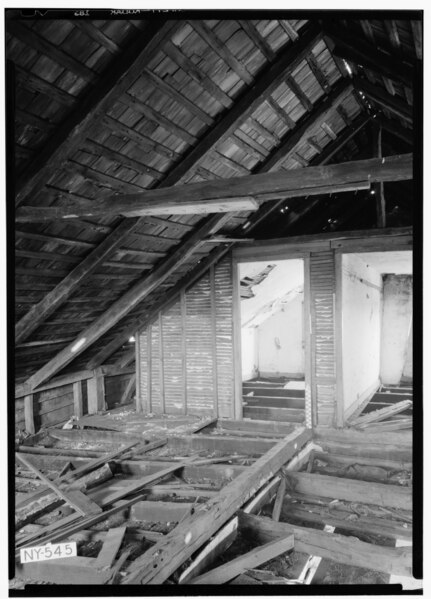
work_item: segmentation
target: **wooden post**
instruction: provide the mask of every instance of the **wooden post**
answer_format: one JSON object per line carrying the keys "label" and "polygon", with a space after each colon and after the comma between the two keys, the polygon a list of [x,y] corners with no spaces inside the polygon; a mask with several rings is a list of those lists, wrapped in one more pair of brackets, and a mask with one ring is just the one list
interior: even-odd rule
{"label": "wooden post", "polygon": [[160,397],[160,401],[161,413],[164,414],[166,413],[165,399],[164,378],[164,358],[163,335],[163,326],[162,311],[159,311],[158,319],[159,329],[159,375]]}
{"label": "wooden post", "polygon": [[[376,203],[377,225],[378,228],[382,228],[386,227],[386,207],[384,193],[384,184],[382,181],[371,184],[371,193],[375,193]],[[382,127],[380,123],[375,123],[373,129],[373,153],[374,157],[381,158],[382,156]]]}
{"label": "wooden post", "polygon": [[94,374],[92,378],[88,380],[87,384],[88,394],[88,413],[91,414],[99,412],[104,410],[105,406],[105,398],[104,377],[102,373],[102,368],[94,369]]}
{"label": "wooden post", "polygon": [[80,419],[83,415],[83,408],[82,385],[82,381],[77,381],[73,383],[73,390],[74,412],[74,416]]}
{"label": "wooden post", "polygon": [[210,265],[210,290],[211,312],[211,331],[212,353],[212,362],[213,384],[213,413],[215,418],[218,418],[219,414],[218,397],[217,363],[217,340],[216,333],[217,335],[216,312],[216,294],[215,271],[214,265]]}
{"label": "wooden post", "polygon": [[342,428],[344,425],[344,401],[343,378],[343,358],[342,354],[343,350],[342,310],[342,253],[335,251],[335,313],[334,317],[335,321],[335,334],[336,384],[336,426]]}
{"label": "wooden post", "polygon": [[239,268],[237,260],[232,257],[233,309],[233,340],[234,362],[234,405],[232,406],[233,418],[237,420],[242,420],[243,416],[242,393],[242,370],[241,347],[241,319],[240,296],[240,289]]}
{"label": "wooden post", "polygon": [[147,339],[147,404],[148,412],[151,413],[152,411],[152,326],[153,325],[149,324],[147,330],[147,335],[146,333]]}
{"label": "wooden post", "polygon": [[182,367],[182,378],[183,400],[183,410],[184,414],[187,414],[187,360],[186,325],[186,298],[185,289],[183,288],[180,293],[181,314],[182,330],[182,352],[183,356]]}
{"label": "wooden post", "polygon": [[34,394],[29,394],[24,397],[24,408],[25,426],[25,430],[30,434],[35,434],[34,411]]}
{"label": "wooden post", "polygon": [[311,391],[312,387],[311,360],[311,305],[310,282],[310,260],[309,256],[304,258],[304,308],[303,312],[304,350],[304,368],[305,390],[305,424],[307,428],[312,428],[313,424],[315,424],[316,417],[313,411]]}
{"label": "wooden post", "polygon": [[135,360],[136,380],[135,399],[136,412],[144,412],[143,408],[141,394],[141,368],[140,345],[140,333],[138,329],[135,334]]}

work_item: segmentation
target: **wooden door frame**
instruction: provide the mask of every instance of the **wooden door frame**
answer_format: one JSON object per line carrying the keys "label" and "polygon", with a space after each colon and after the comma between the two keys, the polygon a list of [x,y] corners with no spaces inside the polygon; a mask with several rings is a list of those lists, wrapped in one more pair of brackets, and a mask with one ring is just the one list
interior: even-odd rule
{"label": "wooden door frame", "polygon": [[412,245],[404,243],[401,239],[398,247],[392,238],[387,239],[380,239],[366,245],[360,243],[360,240],[355,240],[355,244],[351,242],[347,245],[335,249],[335,315],[334,319],[335,333],[336,384],[336,425],[341,428],[345,426],[344,403],[343,372],[343,330],[342,307],[343,303],[342,270],[342,255],[366,253],[382,253],[390,251],[413,251]]}
{"label": "wooden door frame", "polygon": [[[232,252],[233,303],[233,345],[234,367],[234,403],[233,418],[240,421],[243,417],[242,382],[241,324],[240,297],[240,288],[239,265],[251,262],[261,262],[299,259],[303,261],[304,285],[304,330],[307,330],[306,323],[311,327],[310,265],[310,252],[300,251],[296,248],[261,246],[259,248],[242,254],[240,247]],[[314,424],[316,417],[313,396],[312,374],[311,361],[312,351],[310,334],[304,334],[304,373],[306,393],[311,393],[311,420],[309,428]]]}

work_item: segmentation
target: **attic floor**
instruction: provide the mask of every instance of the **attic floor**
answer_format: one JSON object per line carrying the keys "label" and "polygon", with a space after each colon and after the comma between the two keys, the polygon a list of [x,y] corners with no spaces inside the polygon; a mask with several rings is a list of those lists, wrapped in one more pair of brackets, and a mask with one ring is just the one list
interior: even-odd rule
{"label": "attic floor", "polygon": [[[78,540],[78,553],[84,562],[97,558],[108,534],[125,527],[118,560],[124,556],[117,572],[109,571],[120,584],[134,560],[191,516],[196,506],[215,499],[223,488],[233,483],[240,474],[248,471],[277,444],[303,430],[299,424],[253,420],[234,421],[175,416],[158,417],[138,414],[126,405],[100,416],[87,416],[78,421],[81,427],[67,430],[53,426],[28,439],[18,447],[18,452],[53,481],[86,466],[96,461],[103,476],[82,488],[89,500],[107,512],[105,517],[80,517],[75,527],[65,523],[74,510],[53,496],[47,506],[33,503],[45,489],[39,477],[16,462],[17,548],[64,540]],[[379,441],[365,433],[316,429],[310,442],[275,474],[257,495],[242,506],[247,513],[258,514],[257,519],[240,526],[224,551],[216,552],[206,570],[223,565],[229,567],[232,560],[267,541],[262,525],[288,526],[300,543],[292,550],[234,577],[231,584],[387,584],[393,574],[407,575],[409,568],[409,547],[401,553],[395,546],[400,540],[408,544],[411,537],[411,443],[405,433],[397,433],[398,444],[394,446],[395,434],[380,435]],[[18,577],[13,583],[17,589],[28,581],[39,583],[56,583],[57,569],[47,561],[18,566]],[[184,559],[183,566],[166,581],[176,584],[194,563],[192,559]],[[376,545],[384,553],[376,571],[368,554]],[[340,537],[353,544],[345,555],[336,549]],[[286,481],[277,516],[275,504],[281,479]],[[124,509],[111,514],[112,506],[123,497]],[[311,533],[311,545],[299,539]],[[318,555],[323,546],[323,555],[310,561],[310,555]],[[83,581],[90,572],[83,567]],[[376,492],[382,494],[383,500],[377,498]]]}

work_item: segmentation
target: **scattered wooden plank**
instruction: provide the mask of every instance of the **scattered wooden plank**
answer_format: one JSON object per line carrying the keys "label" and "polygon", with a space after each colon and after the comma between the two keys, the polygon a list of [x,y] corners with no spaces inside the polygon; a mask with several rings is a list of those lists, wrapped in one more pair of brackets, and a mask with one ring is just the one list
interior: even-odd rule
{"label": "scattered wooden plank", "polygon": [[235,517],[220,529],[189,566],[184,571],[181,575],[178,581],[179,584],[185,584],[198,576],[220,555],[233,543],[237,535],[238,523],[238,519]]}
{"label": "scattered wooden plank", "polygon": [[35,473],[38,477],[62,499],[72,507],[79,513],[84,516],[101,512],[102,508],[88,498],[80,490],[69,490],[65,491],[61,489],[52,481],[44,475],[30,462],[20,454],[16,453],[17,459],[29,469]]}
{"label": "scattered wooden plank", "polygon": [[364,425],[367,431],[379,433],[380,432],[399,431],[397,430],[411,429],[413,425],[413,418],[404,418],[406,419],[395,420],[386,422],[382,422],[368,425]]}
{"label": "scattered wooden plank", "polygon": [[389,507],[410,510],[412,509],[412,492],[410,488],[387,484],[366,482],[363,481],[316,474],[311,474],[303,472],[290,472],[286,475],[291,484],[292,489],[299,493],[306,494],[312,494],[335,499],[371,504],[384,507]]}
{"label": "scattered wooden plank", "polygon": [[25,430],[30,434],[35,434],[34,411],[34,398],[33,394],[29,394],[24,397],[24,410],[25,426]]}
{"label": "scattered wooden plank", "polygon": [[286,489],[286,479],[283,477],[280,482],[277,492],[272,514],[272,518],[274,521],[278,521],[280,517],[282,507],[285,493]]}
{"label": "scattered wooden plank", "polygon": [[[298,521],[306,523],[319,524],[322,526],[325,524],[354,533],[356,531],[395,539],[400,538],[407,539],[411,539],[412,535],[412,529],[410,524],[405,525],[390,519],[359,515],[354,512],[350,512],[339,510],[332,506],[325,507],[307,503],[299,503],[293,504],[289,501],[283,508],[283,521],[287,522]],[[302,498],[304,502],[308,499],[305,495]]]}
{"label": "scattered wooden plank", "polygon": [[162,540],[132,563],[128,569],[128,574],[123,581],[127,584],[138,582],[145,584],[156,584],[164,582],[187,559],[194,553],[255,493],[266,483],[281,466],[289,460],[310,440],[312,435],[311,431],[303,428],[298,429],[278,443],[230,483],[224,487],[216,497],[210,500],[203,506],[197,506],[194,514],[180,524]]}
{"label": "scattered wooden plank", "polygon": [[[202,572],[220,555],[232,544],[237,535],[238,521],[237,517],[235,517],[221,528],[195,558],[185,571],[181,575],[178,583],[183,584],[196,577]],[[276,492],[275,490],[280,481],[280,477],[276,476],[253,498],[248,502],[244,508],[245,513],[258,513],[261,507],[270,501]]]}
{"label": "scattered wooden plank", "polygon": [[77,556],[76,557],[64,558],[21,564],[17,564],[15,573],[16,577],[40,582],[41,581],[56,584],[78,584],[87,585],[94,584],[98,585],[105,584],[109,573],[101,571],[95,567],[96,559]]}
{"label": "scattered wooden plank", "polygon": [[407,409],[411,407],[413,403],[411,400],[405,400],[389,406],[382,408],[366,414],[348,422],[349,426],[353,426],[356,428],[362,428],[364,425],[381,421],[386,419]]}
{"label": "scattered wooden plank", "polygon": [[153,450],[161,447],[167,444],[167,438],[166,438],[154,441],[148,443],[139,449],[137,452],[139,455],[145,453],[147,453]]}
{"label": "scattered wooden plank", "polygon": [[137,503],[132,507],[130,516],[133,520],[152,522],[162,522],[166,523],[171,522],[178,522],[185,516],[190,514],[194,505],[193,503],[179,503],[163,501],[150,501],[146,500]]}
{"label": "scattered wooden plank", "polygon": [[274,522],[268,518],[239,512],[239,519],[240,529],[257,537],[263,542],[267,542],[288,534],[293,534],[295,538],[295,550],[328,559],[351,566],[354,566],[391,574],[411,575],[412,569],[412,553],[411,548],[394,548],[362,542],[355,538],[349,537],[334,533],[330,533],[280,522]]}
{"label": "scattered wooden plank", "polygon": [[113,564],[123,541],[126,531],[126,527],[120,527],[118,528],[114,528],[109,530],[104,541],[101,549],[96,559],[95,564],[95,568],[110,568]]}
{"label": "scattered wooden plank", "polygon": [[202,575],[197,577],[190,581],[190,584],[224,584],[251,568],[261,565],[290,550],[294,547],[294,536],[291,534],[268,543],[249,552]]}

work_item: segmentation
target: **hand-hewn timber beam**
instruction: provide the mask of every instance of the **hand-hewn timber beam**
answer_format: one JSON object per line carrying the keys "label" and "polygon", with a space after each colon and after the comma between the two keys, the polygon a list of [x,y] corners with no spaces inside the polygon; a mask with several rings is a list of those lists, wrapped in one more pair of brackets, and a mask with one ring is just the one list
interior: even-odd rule
{"label": "hand-hewn timber beam", "polygon": [[[207,200],[203,199],[196,202],[190,201],[182,197],[175,201],[148,201],[144,198],[138,209],[131,212],[126,209],[123,213],[121,204],[115,211],[117,215],[122,215],[126,217],[143,217],[149,215],[161,215],[204,214],[249,211],[258,210],[258,205],[254,198],[240,197],[230,197],[223,200],[215,199]],[[70,220],[74,218],[91,217],[98,217],[106,215],[106,209],[110,202],[105,203],[98,201],[93,201],[94,208],[85,208],[81,206],[68,204],[67,208],[22,206],[17,211],[16,222],[40,222],[64,219]]]}
{"label": "hand-hewn timber beam", "polygon": [[[257,78],[254,85],[246,91],[226,114],[181,162],[169,174],[159,185],[169,186],[177,183],[194,168],[205,155],[224,139],[228,137],[283,80],[311,50],[320,37],[318,28],[312,27],[301,34],[301,39],[296,42],[285,52],[263,73]],[[56,157],[55,165],[68,157],[68,148],[72,151],[88,135],[89,129],[88,120],[104,118],[103,113],[113,96],[123,91],[137,76],[137,71],[153,54],[154,48],[159,49],[158,43],[169,33],[172,26],[169,22],[141,53],[121,80],[118,86],[114,86],[104,99],[92,109],[88,108],[88,116],[82,116],[82,108],[76,125],[70,122],[68,135],[59,137],[58,143],[59,157]],[[32,311],[35,324],[40,325],[50,312],[44,313],[48,304],[51,311],[58,308],[69,297],[82,281],[82,269],[79,265],[49,295],[49,299],[40,301]],[[98,247],[86,257],[84,269],[87,277],[107,256]],[[117,245],[115,230],[103,243],[103,247],[108,247],[111,242],[114,249]],[[41,174],[31,182],[31,189],[44,180]],[[19,333],[22,341],[36,326]],[[50,177],[53,161],[44,167]],[[27,328],[31,320],[28,316],[23,323],[23,329]],[[129,233],[125,224],[123,241],[127,239]],[[26,186],[20,194],[21,200],[26,196]],[[129,226],[134,227],[133,223],[129,221]],[[123,56],[122,63],[127,58]]]}
{"label": "hand-hewn timber beam", "polygon": [[414,123],[413,122],[412,108],[409,105],[398,97],[389,95],[382,87],[370,83],[369,81],[362,78],[357,78],[354,82],[355,87],[358,91],[362,91],[367,97],[401,118],[410,124]]}
{"label": "hand-hewn timber beam", "polygon": [[[169,291],[166,296],[153,307],[150,314],[144,317],[135,319],[132,326],[127,326],[120,332],[93,357],[87,364],[87,368],[92,369],[99,366],[117,350],[137,329],[144,328],[155,316],[161,310],[166,309],[176,301],[180,290],[192,284],[202,276],[210,266],[222,258],[231,248],[235,244],[229,243],[213,252],[175,285]],[[333,156],[337,152],[357,134],[368,121],[370,117],[361,115],[352,124],[352,129],[346,129],[337,139],[326,146],[320,155],[316,156],[310,163],[314,166],[326,164]],[[279,206],[279,202],[266,202],[251,219],[251,224],[246,231],[249,232],[255,227],[274,210]],[[134,358],[135,353],[132,348],[128,353],[119,360],[118,365],[122,367],[129,364]],[[302,128],[304,135],[308,128],[315,124],[315,120],[307,116],[306,121],[307,126]],[[271,169],[273,167],[264,165],[265,168]]]}
{"label": "hand-hewn timber beam", "polygon": [[[374,182],[403,180],[412,178],[412,154],[356,161],[327,166],[308,167],[273,173],[268,173],[172,187],[146,191],[128,195],[118,195],[114,199],[94,200],[95,207],[90,215],[87,208],[82,208],[82,213],[78,213],[78,217],[99,215],[110,216],[120,214],[133,217],[145,211],[152,205],[165,206],[168,212],[174,209],[174,205],[189,204],[210,204],[214,201],[229,204],[232,200],[232,195],[236,198],[248,198],[252,196],[259,200],[267,201],[306,195],[314,195],[363,188]],[[32,207],[30,212],[44,215],[48,211],[64,218],[70,217],[70,208],[42,208]],[[18,219],[20,211],[26,211],[26,206],[18,210]]]}
{"label": "hand-hewn timber beam", "polygon": [[56,132],[22,172],[16,184],[16,204],[20,205],[26,196],[35,193],[38,188],[46,183],[50,178],[96,128],[109,107],[115,98],[128,88],[141,73],[143,68],[155,55],[160,49],[160,45],[167,36],[172,34],[182,22],[178,21],[153,20],[147,32],[141,32],[134,43],[129,46],[113,63],[90,93],[86,94],[62,125],[57,128]]}
{"label": "hand-hewn timber beam", "polygon": [[370,43],[355,34],[351,31],[340,27],[331,26],[325,23],[324,26],[324,32],[333,42],[330,46],[334,54],[340,57],[371,70],[377,74],[382,75],[411,87],[413,82],[414,70],[406,57],[402,57],[398,54],[396,58],[393,55],[393,48],[389,54],[381,48]]}
{"label": "hand-hewn timber beam", "polygon": [[136,283],[130,290],[111,305],[109,309],[90,326],[81,333],[75,341],[71,343],[26,381],[26,387],[35,388],[58,372],[120,320],[182,264],[187,261],[200,245],[205,237],[214,233],[229,220],[230,214],[210,217],[194,232],[165,260],[148,275]]}

